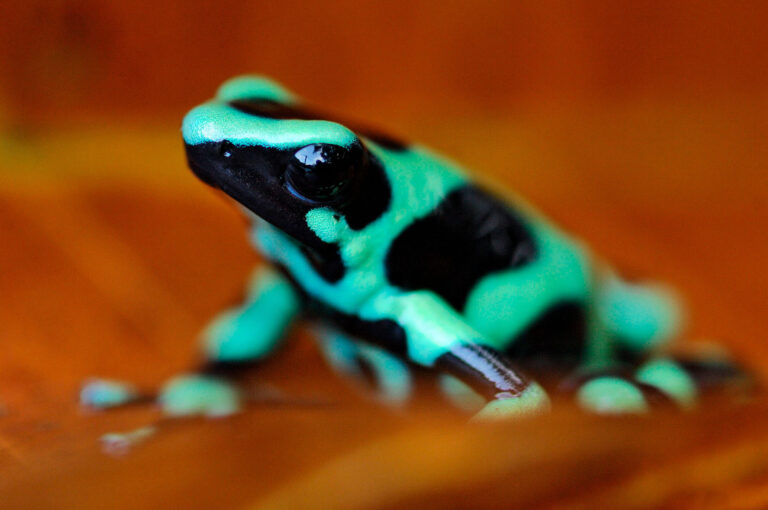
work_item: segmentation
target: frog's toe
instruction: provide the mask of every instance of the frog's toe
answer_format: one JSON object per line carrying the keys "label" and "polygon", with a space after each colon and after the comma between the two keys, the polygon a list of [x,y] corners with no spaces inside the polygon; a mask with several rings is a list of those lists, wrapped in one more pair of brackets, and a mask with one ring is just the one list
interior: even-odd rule
{"label": "frog's toe", "polygon": [[164,387],[159,398],[159,402],[165,414],[172,416],[183,416],[202,415],[210,417],[218,417],[227,416],[239,412],[241,408],[241,393],[237,387],[224,379],[202,375],[183,375],[170,380]]}
{"label": "frog's toe", "polygon": [[513,419],[519,417],[535,415],[548,411],[550,407],[550,402],[546,392],[540,385],[532,382],[518,397],[497,399],[489,402],[473,417],[473,420],[480,420],[484,421]]}
{"label": "frog's toe", "polygon": [[577,393],[577,400],[580,406],[585,410],[599,414],[617,415],[622,414],[641,414],[647,412],[649,407],[642,390],[636,385],[629,381],[617,377],[603,376],[591,380],[582,386]]}
{"label": "frog's toe", "polygon": [[138,390],[134,385],[120,381],[93,378],[88,380],[82,385],[79,399],[81,405],[93,409],[107,409],[116,407],[131,403],[140,400],[141,396]]}

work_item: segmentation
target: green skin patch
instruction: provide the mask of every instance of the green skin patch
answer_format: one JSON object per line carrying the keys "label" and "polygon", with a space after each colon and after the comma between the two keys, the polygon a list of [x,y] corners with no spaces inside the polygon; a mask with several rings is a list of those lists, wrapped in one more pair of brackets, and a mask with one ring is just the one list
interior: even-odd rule
{"label": "green skin patch", "polygon": [[528,416],[541,413],[549,410],[550,406],[550,402],[546,393],[542,387],[536,383],[532,383],[519,397],[491,401],[479,412],[475,415],[474,420],[488,421],[503,420],[512,417]]}
{"label": "green skin patch", "polygon": [[599,414],[636,414],[648,412],[648,406],[641,390],[630,382],[615,377],[600,377],[590,381],[580,388],[577,394],[577,399],[581,407],[586,410]]}
{"label": "green skin patch", "polygon": [[241,396],[239,390],[230,383],[221,379],[200,375],[191,375],[187,376],[180,376],[167,383],[160,398],[160,402],[165,413],[172,416],[204,415],[210,417],[218,417],[227,416],[238,412],[241,407]]}
{"label": "green skin patch", "polygon": [[300,309],[300,301],[295,289],[285,277],[271,269],[265,268],[258,271],[252,280],[248,298],[242,306],[222,313],[204,332],[205,347],[209,358],[221,361],[242,361],[258,359],[266,356],[272,352]]}
{"label": "green skin patch", "polygon": [[[585,247],[559,231],[519,198],[511,198],[538,248],[537,257],[522,267],[488,273],[470,291],[463,310],[456,310],[430,290],[405,291],[388,283],[385,260],[394,240],[416,221],[433,213],[448,194],[470,183],[466,173],[455,164],[417,145],[394,151],[361,136],[360,140],[382,167],[390,189],[389,207],[359,231],[351,228],[343,214],[323,205],[309,209],[305,216],[306,227],[323,241],[337,245],[344,271],[339,281],[329,281],[320,276],[297,240],[248,212],[253,222],[252,243],[270,260],[281,265],[310,297],[333,310],[367,321],[394,320],[405,332],[408,361],[431,368],[438,358],[462,345],[481,345],[503,351],[551,306],[566,301],[582,303],[587,311],[589,335],[585,365],[610,365],[616,341],[639,353],[659,345],[677,328],[677,314],[670,312],[670,299],[655,289],[625,284],[596,264]],[[266,100],[296,107],[299,99],[269,79],[245,76],[223,84],[215,99],[190,111],[181,127],[186,144],[195,145],[226,140],[242,148],[296,151],[309,144],[332,144],[347,148],[359,141],[356,134],[342,124],[323,120],[273,119],[243,113],[227,104],[237,99]],[[262,358],[273,351],[300,310],[299,299],[291,283],[274,271],[263,272],[253,285],[247,303],[227,312],[206,330],[205,343],[209,357],[215,361],[244,361]],[[371,366],[388,401],[400,402],[411,392],[407,366],[382,350],[341,336],[324,342],[324,350],[332,366],[354,376],[356,360],[363,359]],[[167,411],[175,415],[196,412],[225,414],[237,408],[237,393],[217,379],[186,377],[167,386],[162,398]],[[646,403],[633,384],[604,377],[589,382],[579,393],[579,400],[586,408],[638,412]],[[535,413],[550,406],[545,391],[533,382],[519,397],[489,402],[478,416],[490,418]],[[683,381],[666,367],[650,366],[637,374],[683,401],[690,398]],[[449,382],[445,390],[458,396],[460,388]]]}
{"label": "green skin patch", "polygon": [[100,379],[91,379],[85,383],[81,389],[80,396],[80,401],[81,405],[97,409],[103,409],[120,406],[131,402],[139,396],[138,390],[133,385],[119,381]]}
{"label": "green skin patch", "polygon": [[485,399],[477,393],[468,385],[453,376],[442,374],[438,380],[439,388],[446,397],[457,407],[469,413],[475,413],[484,407],[486,403]]}
{"label": "green skin patch", "polygon": [[657,359],[649,362],[644,365],[636,372],[635,377],[638,381],[651,385],[662,391],[684,408],[692,408],[696,403],[698,390],[695,383],[691,376],[681,367],[673,361],[668,359]]}

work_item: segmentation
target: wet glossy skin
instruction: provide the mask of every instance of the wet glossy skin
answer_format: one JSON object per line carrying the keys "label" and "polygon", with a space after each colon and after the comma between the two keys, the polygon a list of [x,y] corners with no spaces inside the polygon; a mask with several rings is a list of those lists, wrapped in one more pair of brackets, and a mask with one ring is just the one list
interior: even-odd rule
{"label": "wet glossy skin", "polygon": [[160,399],[169,414],[226,414],[237,408],[238,389],[226,382],[228,369],[260,360],[276,349],[288,326],[308,312],[322,320],[317,339],[331,367],[375,387],[378,398],[393,405],[407,401],[412,385],[411,364],[435,371],[443,391],[458,405],[488,419],[540,412],[550,406],[547,392],[536,378],[573,392],[581,407],[603,413],[644,412],[658,402],[691,406],[699,394],[693,376],[679,363],[656,355],[679,328],[676,302],[659,286],[624,283],[607,265],[597,262],[586,246],[564,234],[518,197],[502,198],[478,187],[462,168],[427,149],[309,110],[292,94],[268,79],[244,76],[225,83],[212,100],[190,111],[181,126],[190,167],[200,179],[234,199],[252,221],[251,242],[274,266],[257,271],[244,304],[221,315],[205,332],[209,370],[175,379],[164,390]]}

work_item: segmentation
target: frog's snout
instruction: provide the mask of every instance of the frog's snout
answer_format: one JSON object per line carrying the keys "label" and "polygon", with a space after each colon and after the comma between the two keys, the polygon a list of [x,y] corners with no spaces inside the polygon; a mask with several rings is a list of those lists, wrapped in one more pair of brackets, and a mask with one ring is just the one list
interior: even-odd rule
{"label": "frog's snout", "polygon": [[213,143],[195,145],[185,144],[185,149],[188,166],[198,178],[207,184],[214,187],[219,187],[214,175],[214,162],[211,161],[210,154]]}
{"label": "frog's snout", "polygon": [[216,131],[214,123],[212,119],[214,118],[206,105],[195,107],[186,114],[182,122],[181,130],[184,141],[187,145],[195,145],[211,141],[213,141],[212,134]]}

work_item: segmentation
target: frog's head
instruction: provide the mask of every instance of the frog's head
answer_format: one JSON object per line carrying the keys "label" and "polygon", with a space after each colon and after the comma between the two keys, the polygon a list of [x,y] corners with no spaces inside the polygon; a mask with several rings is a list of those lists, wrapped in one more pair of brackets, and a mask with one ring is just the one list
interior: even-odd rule
{"label": "frog's head", "polygon": [[[307,225],[305,218],[310,209],[325,207],[344,217],[351,228],[359,230],[381,215],[389,204],[390,190],[386,176],[379,163],[369,152],[359,131],[304,109],[293,95],[270,80],[256,77],[242,77],[225,82],[213,100],[191,110],[184,119],[182,129],[189,166],[200,179],[225,193],[254,213],[307,246],[322,250],[328,248]],[[397,149],[397,142],[366,133],[365,138],[383,146],[390,143],[392,151]]]}

